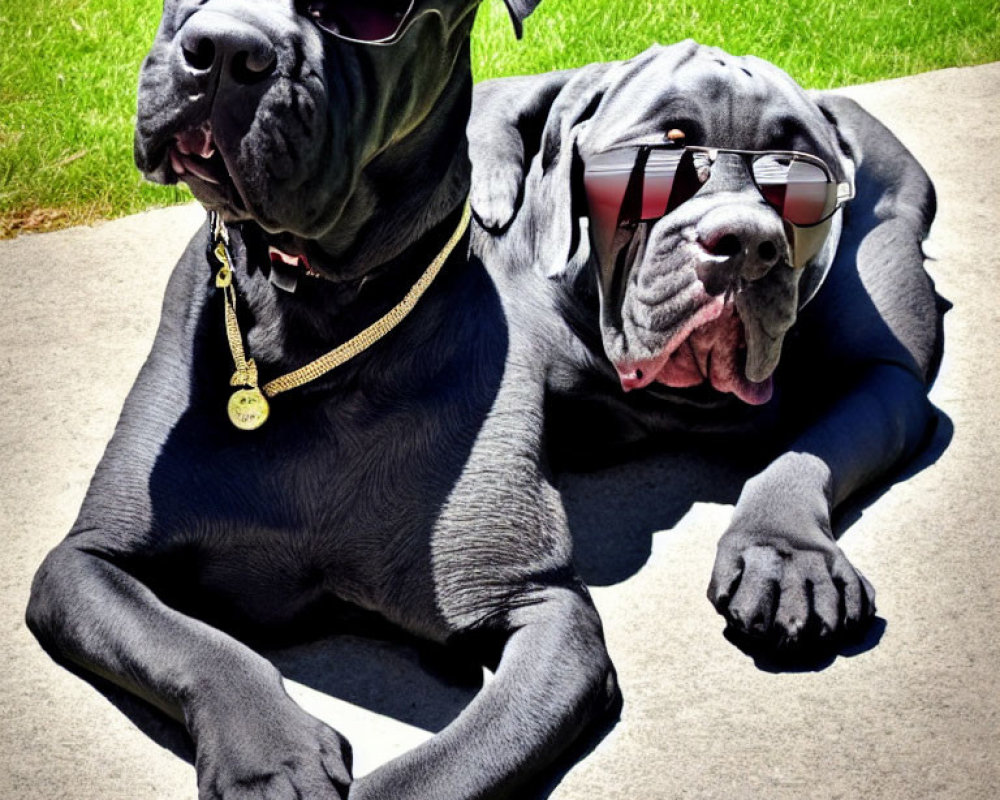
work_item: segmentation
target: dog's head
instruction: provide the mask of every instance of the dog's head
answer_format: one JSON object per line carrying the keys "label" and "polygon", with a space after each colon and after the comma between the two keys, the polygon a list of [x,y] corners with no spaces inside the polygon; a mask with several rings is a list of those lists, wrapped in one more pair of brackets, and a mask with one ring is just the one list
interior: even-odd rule
{"label": "dog's head", "polygon": [[[451,211],[466,189],[464,134],[470,88],[468,41],[478,0],[165,0],[162,20],[140,75],[135,151],[136,164],[147,177],[160,183],[187,182],[196,198],[228,221],[251,221],[282,240],[286,250],[313,250],[314,262],[384,260]],[[516,29],[537,3],[507,0]]]}
{"label": "dog's head", "polygon": [[[514,126],[523,141],[525,131],[538,130],[537,146],[527,142],[520,152],[483,129],[482,120],[498,129],[488,107],[498,103],[488,87],[477,99],[471,135],[474,170],[473,206],[486,226],[499,234],[518,216],[542,216],[532,221],[536,268],[598,296],[602,345],[625,391],[657,384],[678,388],[706,385],[754,404],[766,402],[786,334],[802,306],[816,292],[835,254],[840,221],[836,208],[849,192],[852,168],[832,123],[800,87],[774,65],[686,42],[669,47],[655,47],[627,62],[600,65],[555,77],[536,87],[537,106],[525,114],[523,105]],[[805,220],[792,202],[793,183],[780,184],[791,163],[821,185],[794,186],[807,197],[816,187],[821,208]],[[523,177],[523,186],[489,177],[503,170]],[[523,153],[538,152],[526,168]],[[778,188],[767,182],[779,173]]]}

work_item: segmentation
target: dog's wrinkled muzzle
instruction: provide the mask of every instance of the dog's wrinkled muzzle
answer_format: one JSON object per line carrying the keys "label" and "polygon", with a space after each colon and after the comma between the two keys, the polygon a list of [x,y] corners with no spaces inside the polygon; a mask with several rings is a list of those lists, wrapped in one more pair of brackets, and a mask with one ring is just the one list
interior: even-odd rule
{"label": "dog's wrinkled muzzle", "polygon": [[662,219],[615,234],[613,269],[603,271],[601,285],[601,319],[606,349],[625,391],[643,388],[655,382],[675,389],[707,384],[720,393],[732,393],[747,403],[757,405],[769,401],[784,334],[794,321],[798,305],[797,286],[803,272],[792,267],[790,246],[782,219],[763,201],[742,158],[721,153],[709,178],[693,198]]}

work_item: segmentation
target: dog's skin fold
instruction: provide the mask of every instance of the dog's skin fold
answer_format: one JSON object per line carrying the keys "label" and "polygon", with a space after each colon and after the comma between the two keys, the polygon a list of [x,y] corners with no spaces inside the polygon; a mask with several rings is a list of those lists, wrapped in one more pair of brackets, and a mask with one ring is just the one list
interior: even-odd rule
{"label": "dog's skin fold", "polygon": [[[941,301],[924,269],[921,245],[936,211],[933,187],[920,166],[893,135],[855,103],[832,94],[808,95],[774,65],[686,42],[652,49],[628,61],[477,85],[470,128],[474,212],[491,236],[480,248],[487,262],[508,271],[504,279],[540,296],[535,302],[563,325],[549,379],[548,421],[555,458],[564,465],[593,463],[598,452],[619,457],[633,444],[689,438],[767,457],[764,468],[746,483],[719,546],[708,594],[738,639],[796,651],[827,648],[863,631],[875,612],[873,587],[849,562],[832,535],[831,514],[847,497],[878,479],[917,451],[935,417],[926,392],[936,373],[942,346]],[[601,284],[602,257],[591,244],[583,176],[587,158],[619,145],[663,142],[671,130],[682,130],[689,145],[750,150],[797,150],[824,158],[840,181],[854,180],[858,196],[824,228],[792,230],[765,201],[740,158],[719,159],[700,191],[665,216],[638,230],[625,256],[620,287]],[[803,269],[794,268],[791,255],[812,245],[823,242]],[[711,243],[729,236],[733,252],[712,251]]]}
{"label": "dog's skin fold", "polygon": [[[46,557],[35,578],[27,615],[29,627],[57,660],[144,698],[184,724],[195,743],[199,798],[318,798],[456,800],[512,796],[591,724],[616,708],[618,691],[596,610],[572,567],[565,517],[541,456],[544,373],[550,339],[530,326],[531,305],[496,285],[465,236],[412,314],[391,334],[334,372],[272,399],[271,419],[252,434],[234,429],[224,414],[233,370],[207,225],[191,242],[169,282],[159,330],[69,536]],[[465,129],[471,97],[468,39],[476,2],[418,3],[410,28],[394,46],[349,43],[313,27],[306,3],[167,0],[160,29],[142,70],[135,149],[137,165],[155,181],[186,181],[198,199],[228,222],[243,340],[264,381],[295,369],[354,335],[398,303],[455,230],[470,186]],[[474,647],[496,675],[457,719],[427,743],[355,781],[349,745],[338,733],[302,711],[285,693],[277,670],[243,641],[328,629],[346,607],[371,610],[420,637]],[[293,293],[271,284],[273,251],[284,270],[301,270]],[[536,3],[509,4],[517,27]]]}

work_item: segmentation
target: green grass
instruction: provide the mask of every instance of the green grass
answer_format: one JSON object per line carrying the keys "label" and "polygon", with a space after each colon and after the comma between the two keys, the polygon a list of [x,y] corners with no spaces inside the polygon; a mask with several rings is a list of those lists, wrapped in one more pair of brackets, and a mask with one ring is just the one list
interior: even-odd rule
{"label": "green grass", "polygon": [[773,61],[808,88],[826,88],[901,76],[943,67],[976,64],[1000,59],[1000,3],[995,0],[769,0],[667,0],[663,2],[638,2],[634,0],[545,0],[527,22],[525,41],[519,46],[509,41],[509,25],[501,2],[490,0],[481,10],[474,40],[474,57],[477,79],[563,68],[593,61],[626,58],[653,42],[665,44],[689,37],[737,54],[751,53]]}
{"label": "green grass", "polygon": [[188,198],[185,190],[146,185],[130,161],[138,66],[153,37],[161,6],[157,2],[121,2],[117,0],[2,0],[0,7],[0,151],[0,235],[24,228],[45,228],[133,212],[154,204],[164,204]]}
{"label": "green grass", "polygon": [[[667,43],[688,37],[738,53],[754,53],[777,63],[805,86],[819,88],[877,80],[939,68],[1000,60],[1000,0],[825,0],[772,0],[660,0],[545,0],[526,24],[524,40],[515,41],[501,0],[484,0],[474,37],[473,54],[476,79],[575,66],[591,61],[629,57],[653,42]],[[184,189],[143,184],[130,159],[137,70],[155,29],[160,3],[123,0],[4,0],[0,8],[0,224],[0,237],[26,229],[43,229],[120,215],[189,198]]]}

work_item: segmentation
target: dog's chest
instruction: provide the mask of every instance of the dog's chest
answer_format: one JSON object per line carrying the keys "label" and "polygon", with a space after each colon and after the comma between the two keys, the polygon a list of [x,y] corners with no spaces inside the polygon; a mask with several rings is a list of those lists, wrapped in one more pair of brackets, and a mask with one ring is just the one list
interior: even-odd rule
{"label": "dog's chest", "polygon": [[384,576],[415,571],[407,561],[416,561],[426,549],[438,512],[462,465],[443,448],[435,417],[401,410],[375,414],[367,404],[342,400],[335,404],[274,404],[273,415],[263,430],[246,435],[211,428],[229,423],[201,418],[180,424],[164,448],[150,479],[156,573],[150,579],[180,603],[213,608],[226,622],[283,625],[333,596],[366,608],[385,608],[388,596],[399,589]]}

